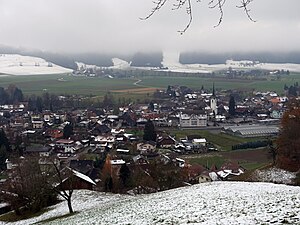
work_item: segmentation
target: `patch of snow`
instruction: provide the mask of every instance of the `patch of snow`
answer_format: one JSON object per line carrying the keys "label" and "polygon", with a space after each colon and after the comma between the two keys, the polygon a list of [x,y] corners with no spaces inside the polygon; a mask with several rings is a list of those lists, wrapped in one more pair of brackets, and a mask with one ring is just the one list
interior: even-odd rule
{"label": "patch of snow", "polygon": [[24,56],[15,54],[0,54],[0,73],[12,75],[43,75],[56,74],[71,73],[72,69],[65,68],[54,64],[45,60],[41,58],[28,56]]}
{"label": "patch of snow", "polygon": [[300,64],[285,63],[281,64],[277,63],[261,63],[257,61],[242,60],[240,61],[227,60],[225,64],[181,64],[179,61],[179,53],[167,53],[163,52],[163,59],[162,63],[165,68],[164,71],[178,72],[193,73],[209,73],[218,71],[223,70],[227,70],[230,66],[232,69],[249,70],[261,69],[264,70],[288,70],[291,72],[300,72]]}
{"label": "patch of snow", "polygon": [[112,58],[113,66],[108,68],[122,69],[126,69],[130,68],[131,62],[128,63],[127,61],[117,58]]}
{"label": "patch of snow", "polygon": [[74,175],[94,185],[96,185],[96,184],[90,177],[86,176],[86,175],[74,170],[71,171],[75,174]]}
{"label": "patch of snow", "polygon": [[252,176],[251,180],[252,179],[255,181],[270,182],[275,183],[288,184],[292,184],[294,179],[296,178],[296,173],[291,172],[287,171],[277,168],[273,167],[273,168],[262,170],[256,170]]}
{"label": "patch of snow", "polygon": [[[300,218],[300,187],[281,185],[277,184],[265,183],[229,182],[213,182],[195,185],[152,194],[132,196],[124,195],[107,194],[90,191],[78,191],[74,192],[73,204],[74,210],[80,213],[48,222],[43,222],[43,224],[61,224],[65,225],[82,224],[123,224],[141,225],[154,224],[158,225],[169,224],[203,224],[226,225],[245,224],[249,225],[260,224],[280,224],[284,223],[295,224],[299,224]],[[64,215],[68,213],[67,202],[62,202],[54,206],[50,207],[47,212],[37,217],[13,223],[7,223],[21,225],[26,224],[39,223],[48,218]]]}

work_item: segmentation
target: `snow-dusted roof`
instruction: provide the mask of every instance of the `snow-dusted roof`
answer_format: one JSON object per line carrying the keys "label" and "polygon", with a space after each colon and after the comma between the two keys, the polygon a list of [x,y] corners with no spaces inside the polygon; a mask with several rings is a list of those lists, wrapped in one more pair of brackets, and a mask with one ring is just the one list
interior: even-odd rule
{"label": "snow-dusted roof", "polygon": [[89,177],[77,171],[73,170],[72,169],[73,174],[78,177],[88,182],[89,183],[94,184],[92,185],[96,185],[96,183]]}
{"label": "snow-dusted roof", "polygon": [[117,159],[119,160],[111,160],[111,165],[120,165],[125,164],[125,161],[121,159]]}
{"label": "snow-dusted roof", "polygon": [[192,142],[197,143],[206,143],[207,142],[205,138],[199,138],[197,139],[193,139]]}

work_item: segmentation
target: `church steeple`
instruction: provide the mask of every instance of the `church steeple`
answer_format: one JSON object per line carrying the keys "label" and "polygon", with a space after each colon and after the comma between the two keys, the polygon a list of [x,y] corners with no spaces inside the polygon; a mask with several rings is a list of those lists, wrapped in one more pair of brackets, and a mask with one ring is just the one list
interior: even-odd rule
{"label": "church steeple", "polygon": [[212,95],[210,101],[210,106],[214,115],[217,115],[217,99],[215,93],[215,86],[213,82],[213,90]]}

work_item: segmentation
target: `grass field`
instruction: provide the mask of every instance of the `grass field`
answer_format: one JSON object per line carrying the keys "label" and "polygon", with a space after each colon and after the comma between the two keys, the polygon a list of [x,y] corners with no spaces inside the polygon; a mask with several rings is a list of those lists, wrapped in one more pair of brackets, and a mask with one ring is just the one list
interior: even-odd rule
{"label": "grass field", "polygon": [[[268,81],[246,80],[229,79],[220,77],[211,78],[201,77],[181,77],[153,76],[155,77],[147,76],[141,78],[117,79],[90,77],[78,77],[62,74],[63,75],[17,76],[0,76],[0,87],[6,87],[10,84],[14,84],[18,87],[22,89],[24,94],[34,94],[39,95],[46,91],[50,93],[63,94],[72,94],[91,95],[102,96],[109,91],[120,96],[130,96],[134,98],[138,96],[144,96],[154,92],[157,88],[165,88],[169,85],[184,85],[193,88],[201,88],[202,84],[206,88],[210,89],[214,81],[216,89],[232,89],[236,88],[245,89],[254,89],[262,91],[271,90],[282,93],[283,91],[284,84],[291,85],[296,82],[300,82],[300,74],[293,74],[283,77],[279,80]],[[139,79],[142,81],[137,85],[133,84]]]}
{"label": "grass field", "polygon": [[207,141],[212,143],[217,147],[219,151],[227,151],[231,150],[233,145],[236,145],[242,143],[253,141],[257,141],[259,139],[257,138],[244,138],[230,135],[223,133],[213,133],[209,131],[205,130],[173,130],[169,132],[171,135],[175,135],[177,139],[181,138],[185,138],[186,136],[191,134],[195,135],[199,135],[204,138],[206,138]]}
{"label": "grass field", "polygon": [[226,152],[216,152],[204,154],[196,155],[189,155],[184,157],[186,161],[192,164],[199,164],[211,168],[214,164],[218,169],[224,163],[228,161],[232,161],[237,162],[243,167],[247,170],[254,170],[263,167],[272,163],[272,159],[270,153],[269,155],[268,149],[263,148],[259,149],[253,149],[241,150]]}
{"label": "grass field", "polygon": [[253,89],[261,91],[275,91],[279,93],[283,93],[283,88],[286,83],[289,86],[296,82],[300,82],[300,73],[294,73],[290,75],[283,77],[279,80],[251,80],[231,79],[219,77],[212,78],[196,77],[143,77],[141,82],[138,84],[150,87],[165,88],[169,85],[184,85],[192,88],[196,88],[200,89],[202,85],[206,88],[210,89],[214,82],[217,89]]}
{"label": "grass field", "polygon": [[10,84],[14,84],[21,89],[22,89],[25,94],[40,94],[46,91],[50,93],[63,94],[71,94],[94,95],[103,95],[109,91],[113,91],[115,90],[137,88],[133,84],[135,80],[125,79],[94,78],[88,77],[79,77],[64,75],[45,75],[41,76],[10,76],[0,77],[0,86],[5,87]]}

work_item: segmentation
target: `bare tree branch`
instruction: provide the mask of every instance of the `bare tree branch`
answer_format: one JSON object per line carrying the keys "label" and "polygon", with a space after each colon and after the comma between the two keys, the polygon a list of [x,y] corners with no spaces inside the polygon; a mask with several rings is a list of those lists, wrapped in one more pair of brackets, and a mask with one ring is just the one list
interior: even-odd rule
{"label": "bare tree branch", "polygon": [[183,5],[179,7],[181,7],[187,3],[188,4],[186,8],[186,12],[189,16],[189,20],[186,26],[183,30],[180,30],[178,31],[181,35],[186,32],[186,31],[190,26],[192,22],[193,18],[192,11],[192,7],[191,0],[187,0],[181,1],[181,0],[179,1],[183,3],[180,3]]}
{"label": "bare tree branch", "polygon": [[213,9],[216,8],[219,10],[220,14],[219,20],[217,24],[218,25],[213,26],[215,27],[219,26],[222,23],[224,14],[223,9],[223,7],[226,2],[226,0],[212,0],[207,4],[209,4],[209,8]]}
{"label": "bare tree branch", "polygon": [[158,1],[153,1],[153,2],[155,5],[152,9],[150,13],[145,17],[139,18],[143,20],[149,19],[152,15],[153,17],[153,14],[160,10],[165,4],[168,0],[156,0]]}
{"label": "bare tree branch", "polygon": [[[172,10],[177,10],[182,9],[185,5],[186,9],[186,14],[188,15],[189,19],[184,29],[177,31],[181,34],[185,33],[191,25],[193,20],[193,12],[192,8],[194,3],[193,0],[173,0],[174,1]],[[220,14],[218,22],[214,27],[218,27],[223,21],[224,13],[224,6],[227,2],[227,0],[209,0],[208,3],[208,8],[211,9],[216,9],[218,10]],[[154,6],[149,14],[145,17],[139,19],[145,20],[149,19],[151,17],[165,5],[168,0],[155,0],[157,1],[153,1],[154,5]],[[239,0],[241,1],[240,5],[238,5],[235,7],[242,9],[245,13],[249,20],[253,22],[257,22],[251,17],[250,12],[251,10],[247,7],[255,0]],[[202,1],[200,0],[194,0],[194,1],[198,3]]]}
{"label": "bare tree branch", "polygon": [[249,19],[250,20],[254,22],[256,22],[256,20],[255,20],[251,17],[250,12],[251,10],[248,8],[249,4],[253,2],[253,0],[241,0],[241,4],[240,6],[236,6],[237,8],[241,8],[244,9],[245,14],[246,14]]}

